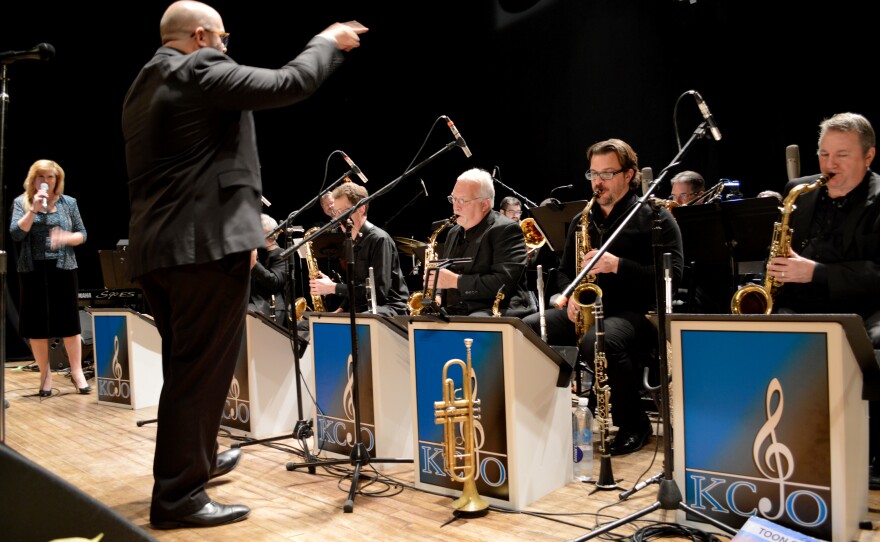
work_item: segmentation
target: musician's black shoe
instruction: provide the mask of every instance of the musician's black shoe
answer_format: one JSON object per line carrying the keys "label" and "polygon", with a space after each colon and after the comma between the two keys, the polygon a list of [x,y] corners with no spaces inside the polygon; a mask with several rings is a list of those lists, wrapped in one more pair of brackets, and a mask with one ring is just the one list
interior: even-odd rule
{"label": "musician's black shoe", "polygon": [[616,456],[628,454],[636,451],[640,449],[645,445],[652,434],[652,429],[650,425],[646,425],[644,429],[635,431],[624,430],[620,430],[615,438],[609,445],[609,451],[611,456]]}
{"label": "musician's black shoe", "polygon": [[241,449],[235,448],[217,454],[216,462],[210,474],[210,478],[215,478],[226,474],[233,470],[238,464],[241,458]]}
{"label": "musician's black shoe", "polygon": [[196,512],[178,519],[161,521],[151,520],[152,527],[156,529],[167,529],[201,527],[210,527],[224,525],[240,521],[246,518],[249,514],[250,510],[247,506],[241,505],[224,505],[211,500],[203,508]]}

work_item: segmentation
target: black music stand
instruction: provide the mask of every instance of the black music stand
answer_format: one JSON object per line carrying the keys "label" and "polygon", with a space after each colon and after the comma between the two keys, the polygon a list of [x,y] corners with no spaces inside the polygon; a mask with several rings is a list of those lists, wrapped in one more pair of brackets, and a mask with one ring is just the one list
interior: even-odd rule
{"label": "black music stand", "polygon": [[116,250],[99,250],[99,255],[102,273],[103,283],[105,288],[116,289],[129,289],[140,288],[136,284],[129,280],[126,271],[126,250],[114,249]]}
{"label": "black music stand", "polygon": [[727,312],[731,296],[738,286],[739,278],[739,263],[765,260],[768,256],[775,221],[779,218],[778,202],[772,198],[755,198],[751,199],[728,201],[717,201],[710,204],[676,207],[672,211],[681,232],[684,251],[684,261],[693,265],[690,289],[698,286],[713,305]]}
{"label": "black music stand", "polygon": [[550,248],[556,252],[562,252],[565,242],[568,229],[574,217],[585,209],[587,202],[582,200],[557,204],[553,203],[533,208],[529,211],[544,235]]}

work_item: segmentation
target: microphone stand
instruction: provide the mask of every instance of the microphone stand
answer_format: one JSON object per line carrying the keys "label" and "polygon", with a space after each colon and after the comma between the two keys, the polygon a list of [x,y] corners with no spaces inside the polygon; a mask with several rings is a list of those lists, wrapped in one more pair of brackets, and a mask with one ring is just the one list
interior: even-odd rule
{"label": "microphone stand", "polygon": [[[354,287],[354,259],[353,244],[350,233],[346,233],[344,243],[347,266],[347,277],[349,309],[349,324],[351,333],[352,395],[354,406],[354,425],[352,450],[348,459],[320,459],[310,460],[304,463],[287,463],[286,467],[288,471],[307,466],[312,473],[315,465],[329,466],[333,465],[350,464],[354,466],[349,493],[343,507],[344,513],[351,513],[354,508],[354,499],[357,493],[362,469],[372,463],[413,463],[413,458],[370,458],[369,453],[361,438],[361,429],[358,372],[359,361],[356,322],[356,301]],[[464,142],[458,138],[405,172],[399,177],[369,196],[361,200],[310,235],[282,252],[281,257],[285,257],[304,244],[350,217],[356,210],[390,191],[404,179],[410,176],[440,156],[458,146],[463,148]]]}
{"label": "microphone stand", "polygon": [[497,183],[512,193],[516,197],[521,200],[523,206],[526,210],[530,207],[537,207],[538,205],[498,179],[499,178],[492,177],[493,181]]}
{"label": "microphone stand", "polygon": [[[301,214],[313,206],[321,198],[323,194],[331,190],[341,183],[351,175],[355,173],[351,169],[337,179],[328,187],[326,191],[322,191],[299,209],[294,211],[270,233],[266,235],[266,239],[277,235],[281,232],[284,231],[287,226]],[[288,255],[285,252],[283,256]]]}
{"label": "microphone stand", "polygon": [[[661,414],[663,426],[664,456],[664,469],[656,502],[619,520],[605,525],[573,540],[578,542],[591,539],[644,516],[659,509],[673,511],[678,509],[698,517],[725,532],[735,536],[737,531],[715,519],[686,505],[682,500],[681,492],[673,478],[672,429],[670,417],[669,380],[668,370],[665,304],[662,269],[662,256],[659,249],[661,231],[659,206],[653,205],[654,220],[652,234],[656,283],[655,288],[658,322],[658,346],[660,369]],[[651,196],[670,169],[679,163],[695,140],[706,135],[708,124],[705,120],[697,128],[672,161],[648,187],[646,191],[599,250],[592,260],[563,292],[556,306],[564,305],[569,295],[592,268],[642,206],[650,201]]]}
{"label": "microphone stand", "polygon": [[[6,302],[7,280],[7,253],[5,249],[5,233],[0,235],[0,362],[2,366],[0,373],[0,443],[5,443],[5,419],[6,402],[5,393],[6,343]],[[7,64],[3,63],[0,69],[0,224],[6,229],[5,183],[4,178],[6,145],[5,140],[7,121],[7,113],[9,98],[7,91]]]}

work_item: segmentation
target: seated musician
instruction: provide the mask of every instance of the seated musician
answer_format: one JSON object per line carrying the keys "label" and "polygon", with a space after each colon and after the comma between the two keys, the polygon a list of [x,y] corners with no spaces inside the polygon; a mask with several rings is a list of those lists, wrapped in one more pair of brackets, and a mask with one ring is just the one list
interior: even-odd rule
{"label": "seated musician", "polygon": [[[655,271],[653,263],[652,236],[653,214],[651,207],[645,206],[627,223],[610,248],[593,267],[590,273],[602,292],[608,383],[611,389],[612,418],[619,431],[608,447],[612,456],[634,452],[644,446],[653,432],[640,398],[641,384],[640,358],[645,358],[657,345],[656,331],[646,318],[646,313],[655,307]],[[586,174],[596,198],[586,220],[589,242],[582,245],[583,254],[578,254],[576,235],[584,228],[583,213],[575,216],[568,231],[559,271],[558,285],[563,288],[571,283],[582,268],[592,261],[599,247],[618,229],[618,225],[637,202],[640,177],[636,152],[623,140],[612,139],[594,144],[588,150],[589,169]],[[591,326],[580,339],[575,332],[581,309],[570,299],[565,309],[547,310],[546,319],[548,343],[558,345],[579,345],[582,359],[591,365],[595,357],[595,331]],[[660,208],[662,251],[672,253],[674,285],[680,280],[683,268],[682,243],[679,228],[667,209]],[[532,315],[523,321],[540,333],[539,315]]]}
{"label": "seated musician", "polygon": [[522,205],[519,199],[513,196],[509,196],[502,199],[499,208],[499,212],[505,216],[516,222],[520,222],[522,215]]}
{"label": "seated musician", "polygon": [[671,180],[671,193],[669,200],[674,202],[679,205],[686,205],[704,193],[705,182],[702,176],[698,173],[694,171],[683,171],[675,175]]}
{"label": "seated musician", "polygon": [[[356,312],[368,312],[372,309],[367,296],[366,280],[369,275],[369,268],[373,266],[378,314],[389,316],[405,314],[408,291],[401,271],[397,248],[392,238],[384,231],[367,220],[368,204],[357,209],[350,217],[351,225],[339,224],[342,231],[350,235],[354,243],[354,300]],[[336,215],[347,211],[368,195],[367,190],[363,187],[354,183],[343,183],[332,192]],[[322,273],[319,278],[310,280],[310,293],[316,295],[335,294],[343,299],[337,312],[347,311],[349,306],[348,287],[344,282],[337,283]]]}
{"label": "seated musician", "polygon": [[[493,211],[494,187],[490,172],[476,168],[464,172],[459,176],[451,194],[448,198],[458,219],[447,235],[441,258],[471,258],[470,262],[439,270],[437,289],[443,289],[443,303],[448,314],[461,315],[491,316],[497,293],[503,285],[505,296],[498,307],[505,316],[517,316],[534,312],[535,308],[529,304],[525,286],[526,247],[522,232],[517,222]],[[433,273],[429,278],[433,281]]]}
{"label": "seated musician", "polygon": [[[276,241],[275,237],[266,238],[266,249],[254,249],[257,254],[256,262],[251,270],[251,290],[249,304],[249,310],[254,310],[272,318],[278,325],[285,326],[286,305],[284,297],[284,291],[287,280],[287,267],[284,259],[278,256],[282,252]],[[266,214],[261,214],[261,224],[265,235],[272,233],[278,226],[277,222],[270,216]]]}
{"label": "seated musician", "polygon": [[[875,154],[876,137],[870,122],[863,116],[851,113],[840,113],[820,123],[819,150],[819,167],[822,174],[830,178],[824,187],[801,194],[796,200],[796,209],[791,213],[790,224],[794,231],[789,254],[771,259],[767,267],[768,273],[784,284],[773,303],[778,313],[855,313],[861,315],[876,352],[880,347],[880,196],[880,177],[869,169]],[[870,427],[871,489],[880,489],[880,401],[870,401]],[[818,175],[791,180],[785,188],[786,193],[799,184],[815,182]]]}

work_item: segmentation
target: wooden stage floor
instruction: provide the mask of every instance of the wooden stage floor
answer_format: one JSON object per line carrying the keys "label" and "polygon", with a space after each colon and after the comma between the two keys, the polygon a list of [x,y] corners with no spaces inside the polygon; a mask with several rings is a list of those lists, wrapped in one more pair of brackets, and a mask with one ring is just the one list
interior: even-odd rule
{"label": "wooden stage floor", "polygon": [[[451,520],[450,498],[414,490],[412,465],[389,465],[387,472],[400,486],[379,482],[364,489],[374,496],[358,495],[353,513],[342,512],[350,481],[319,469],[317,475],[286,471],[285,463],[300,459],[288,450],[297,445],[291,438],[279,441],[275,447],[260,445],[244,447],[243,461],[232,473],[207,485],[210,496],[220,502],[245,504],[253,509],[248,520],[217,528],[159,531],[149,528],[148,515],[152,482],[151,469],[156,425],[135,426],[137,421],[155,417],[155,407],[135,411],[96,404],[96,395],[79,395],[61,373],[54,374],[54,396],[41,400],[35,396],[39,382],[38,373],[15,369],[23,363],[6,364],[6,395],[12,406],[6,410],[6,445],[93,496],[161,541],[222,541],[238,539],[253,541],[316,540],[328,541],[389,540],[505,541],[510,540],[556,541],[580,537],[600,521],[611,521],[648,506],[656,500],[658,485],[650,485],[620,504],[617,491],[603,491],[590,496],[590,485],[571,483],[530,505],[528,513],[508,513],[492,510],[484,518]],[[662,443],[655,458],[655,445],[659,439],[654,437],[641,452],[613,459],[613,472],[627,489],[641,476],[646,479],[662,471]],[[618,529],[617,534],[628,535],[652,521],[675,521],[673,512],[657,511],[638,522]],[[869,494],[869,519],[880,520],[880,490]],[[860,531],[859,541],[880,541],[880,531]],[[222,450],[235,441],[227,436],[219,437]],[[39,498],[22,489],[24,499]]]}

